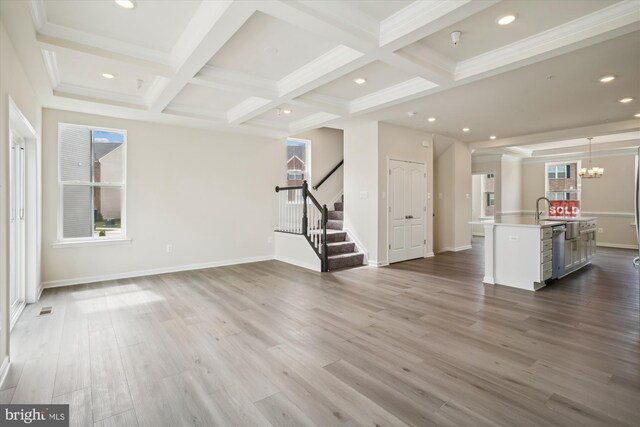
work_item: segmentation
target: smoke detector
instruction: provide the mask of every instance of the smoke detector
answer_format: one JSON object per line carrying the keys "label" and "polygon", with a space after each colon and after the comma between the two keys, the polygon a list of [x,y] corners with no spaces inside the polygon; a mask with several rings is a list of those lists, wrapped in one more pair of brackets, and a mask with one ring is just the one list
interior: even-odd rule
{"label": "smoke detector", "polygon": [[459,43],[461,35],[461,31],[455,31],[450,34],[452,42],[455,47],[457,47]]}

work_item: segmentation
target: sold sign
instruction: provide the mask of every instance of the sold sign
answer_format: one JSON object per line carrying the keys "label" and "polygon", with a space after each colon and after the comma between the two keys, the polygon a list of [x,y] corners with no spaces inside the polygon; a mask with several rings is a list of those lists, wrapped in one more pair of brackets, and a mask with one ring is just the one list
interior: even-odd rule
{"label": "sold sign", "polygon": [[580,201],[576,200],[555,200],[550,202],[549,215],[551,217],[575,217],[579,215],[580,209]]}

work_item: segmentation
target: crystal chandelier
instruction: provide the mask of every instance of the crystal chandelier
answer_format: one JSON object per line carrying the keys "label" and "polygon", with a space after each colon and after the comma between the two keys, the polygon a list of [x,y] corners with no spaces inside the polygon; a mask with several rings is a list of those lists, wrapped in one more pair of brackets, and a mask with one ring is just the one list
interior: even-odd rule
{"label": "crystal chandelier", "polygon": [[600,167],[595,167],[591,165],[591,145],[593,137],[588,137],[589,143],[589,155],[588,168],[581,168],[578,175],[582,178],[598,178],[603,177],[604,169]]}

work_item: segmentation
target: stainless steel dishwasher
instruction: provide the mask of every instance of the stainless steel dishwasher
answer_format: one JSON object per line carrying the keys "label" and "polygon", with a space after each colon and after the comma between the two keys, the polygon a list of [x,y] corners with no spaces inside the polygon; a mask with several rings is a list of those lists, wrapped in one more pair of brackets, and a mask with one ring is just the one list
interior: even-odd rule
{"label": "stainless steel dishwasher", "polygon": [[552,279],[557,279],[565,274],[565,255],[564,251],[565,247],[565,240],[566,226],[564,225],[552,227],[553,234],[552,235]]}

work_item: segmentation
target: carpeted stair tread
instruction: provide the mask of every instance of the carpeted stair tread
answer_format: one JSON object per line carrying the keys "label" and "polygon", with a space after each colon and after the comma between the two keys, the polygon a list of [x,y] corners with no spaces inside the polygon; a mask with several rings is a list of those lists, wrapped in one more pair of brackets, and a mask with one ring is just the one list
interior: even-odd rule
{"label": "carpeted stair tread", "polygon": [[344,241],[342,242],[338,242],[328,243],[328,253],[330,257],[334,255],[341,254],[350,253],[354,253],[355,247],[355,242]]}
{"label": "carpeted stair tread", "polygon": [[342,221],[343,219],[343,211],[337,211],[333,210],[335,211],[328,211],[328,219],[331,220],[338,220]]}
{"label": "carpeted stair tread", "polygon": [[333,220],[329,219],[327,222],[327,227],[328,229],[341,230],[343,229],[343,221],[341,220]]}
{"label": "carpeted stair tread", "polygon": [[337,211],[343,211],[343,203],[341,202],[337,202],[335,203],[334,204],[334,210]]}
{"label": "carpeted stair tread", "polygon": [[364,253],[355,252],[353,253],[347,253],[336,255],[331,255],[328,257],[329,269],[331,271],[338,269],[362,265],[364,258]]}
{"label": "carpeted stair tread", "polygon": [[[339,230],[327,229],[327,243],[342,242],[346,241],[346,232],[341,230]],[[315,232],[313,231],[309,234],[313,235],[317,233],[317,234],[321,234],[322,232],[323,231],[319,230]]]}

